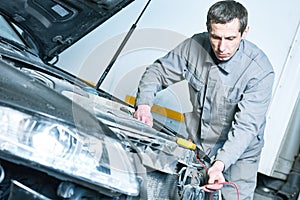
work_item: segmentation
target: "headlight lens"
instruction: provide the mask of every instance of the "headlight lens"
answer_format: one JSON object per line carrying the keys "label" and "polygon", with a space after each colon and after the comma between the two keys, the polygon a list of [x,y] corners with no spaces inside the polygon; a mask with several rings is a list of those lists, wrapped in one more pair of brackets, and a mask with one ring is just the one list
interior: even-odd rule
{"label": "headlight lens", "polygon": [[30,115],[7,107],[0,107],[0,128],[1,132],[0,139],[2,140],[0,148],[15,154],[24,156],[30,158],[37,158],[44,157],[44,160],[50,162],[71,161],[73,162],[78,159],[78,154],[83,155],[85,159],[82,161],[86,164],[86,162],[96,164],[98,159],[96,155],[91,154],[91,152],[88,148],[90,147],[90,140],[93,139],[93,142],[98,142],[98,145],[101,145],[100,141],[96,138],[86,137],[76,132],[76,129],[61,123],[37,116]]}
{"label": "headlight lens", "polygon": [[[0,106],[0,151],[6,152],[30,161],[67,174],[72,176],[106,188],[113,189],[125,194],[134,195],[138,195],[138,183],[136,180],[135,171],[130,160],[124,159],[126,153],[118,142],[108,137],[103,137],[103,139],[97,138],[91,135],[84,134],[80,132],[75,128],[61,122],[35,114],[31,115],[8,107]],[[120,154],[121,160],[116,161],[120,164],[110,163],[106,163],[109,158],[110,154],[113,150],[115,154]],[[103,169],[103,167],[110,168],[110,173]]]}

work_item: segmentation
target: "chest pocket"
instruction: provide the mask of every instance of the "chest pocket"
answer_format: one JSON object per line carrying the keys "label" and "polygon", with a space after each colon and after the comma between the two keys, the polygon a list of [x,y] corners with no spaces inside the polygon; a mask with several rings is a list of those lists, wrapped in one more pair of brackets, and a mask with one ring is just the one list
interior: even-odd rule
{"label": "chest pocket", "polygon": [[226,99],[225,97],[226,102],[233,104],[237,104],[242,98],[242,96],[241,89],[237,87],[231,87],[225,86]]}
{"label": "chest pocket", "polygon": [[208,84],[206,96],[206,101],[204,107],[207,110],[203,114],[203,119],[209,123],[212,130],[217,135],[221,134],[225,139],[228,132],[232,125],[232,121],[234,120],[234,116],[237,110],[237,105],[241,98],[240,95],[240,89],[238,88],[228,86],[224,85],[222,81],[218,81],[216,80],[209,80]]}
{"label": "chest pocket", "polygon": [[203,92],[205,84],[203,81],[198,78],[196,78],[194,74],[188,71],[187,71],[185,75],[185,77],[189,84],[187,85],[189,86],[190,100],[195,110],[196,108],[199,112],[202,106]]}
{"label": "chest pocket", "polygon": [[240,88],[236,87],[232,87],[224,86],[225,95],[223,99],[224,106],[223,104],[224,110],[224,122],[232,124],[231,123],[233,119],[235,114],[238,110],[238,104],[241,99],[242,99],[243,95]]}

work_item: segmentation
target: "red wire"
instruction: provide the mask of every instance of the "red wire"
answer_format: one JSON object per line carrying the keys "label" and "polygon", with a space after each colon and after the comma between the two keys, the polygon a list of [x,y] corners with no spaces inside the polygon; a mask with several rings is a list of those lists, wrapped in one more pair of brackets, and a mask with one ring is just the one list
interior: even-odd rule
{"label": "red wire", "polygon": [[[217,183],[215,184],[227,185],[231,185],[235,188],[237,195],[237,200],[240,200],[240,195],[238,190],[238,186],[233,182],[220,182],[222,183]],[[210,199],[211,200],[212,198],[212,194],[211,192]],[[204,187],[206,186],[208,185],[204,185]]]}
{"label": "red wire", "polygon": [[[231,185],[235,188],[237,195],[237,200],[240,200],[240,195],[238,190],[238,186],[233,182],[220,182],[222,183],[218,183],[216,184],[227,185]],[[198,153],[196,150],[196,159],[203,167],[206,171],[208,171],[208,167],[198,159]],[[212,198],[212,194],[211,192],[210,199],[211,200]],[[204,185],[205,188],[207,185]]]}
{"label": "red wire", "polygon": [[198,157],[198,153],[196,150],[196,159],[199,163],[199,164],[203,165],[202,166],[206,171],[207,172],[208,171],[208,167],[202,162],[201,162]]}

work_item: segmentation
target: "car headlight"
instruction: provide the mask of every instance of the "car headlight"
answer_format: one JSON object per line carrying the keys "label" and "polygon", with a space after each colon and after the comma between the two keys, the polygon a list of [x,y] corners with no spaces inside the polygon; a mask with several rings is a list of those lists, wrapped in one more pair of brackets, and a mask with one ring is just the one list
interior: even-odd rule
{"label": "car headlight", "polygon": [[[125,159],[124,157],[129,158],[119,142],[109,137],[104,137],[98,138],[92,135],[82,133],[72,126],[54,119],[37,114],[30,114],[8,107],[0,106],[0,151],[8,153],[37,164],[51,169],[54,171],[59,171],[90,183],[111,189],[129,195],[137,195],[139,188],[135,174],[135,170],[130,160]],[[119,160],[114,160],[110,157],[118,157]]]}

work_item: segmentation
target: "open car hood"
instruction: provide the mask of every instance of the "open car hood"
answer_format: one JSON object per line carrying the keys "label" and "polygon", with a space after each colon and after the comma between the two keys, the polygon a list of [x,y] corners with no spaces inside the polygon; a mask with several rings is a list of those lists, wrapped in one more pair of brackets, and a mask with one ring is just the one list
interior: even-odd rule
{"label": "open car hood", "polygon": [[11,1],[0,1],[0,11],[18,25],[24,29],[34,42],[40,58],[45,62],[52,60],[57,55],[94,29],[111,17],[134,0],[49,0],[45,1],[35,0],[15,0]]}

